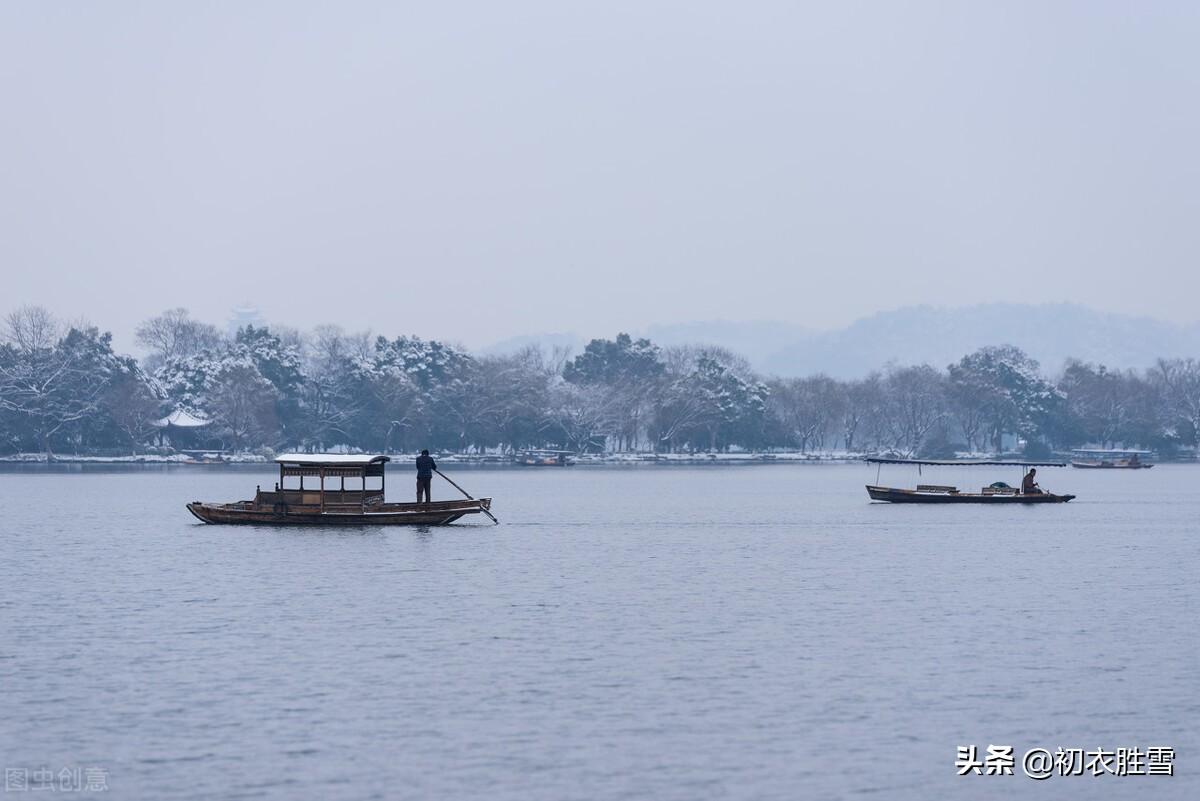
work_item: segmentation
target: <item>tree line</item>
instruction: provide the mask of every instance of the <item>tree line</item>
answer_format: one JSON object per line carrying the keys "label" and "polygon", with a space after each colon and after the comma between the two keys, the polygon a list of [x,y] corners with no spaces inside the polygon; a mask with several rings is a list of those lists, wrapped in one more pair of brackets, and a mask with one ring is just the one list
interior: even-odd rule
{"label": "tree line", "polygon": [[888,365],[858,380],[842,381],[821,374],[785,379],[757,374],[745,359],[720,346],[663,347],[625,334],[591,341],[579,354],[530,347],[510,355],[477,355],[451,344],[409,336],[390,338],[323,325],[309,332],[246,326],[230,337],[178,308],[146,321],[137,329],[137,341],[149,354],[141,360],[113,352],[111,336],[86,323],[64,324],[40,307],[23,307],[6,315],[0,347],[0,452],[144,452],[162,432],[154,423],[175,410],[210,422],[209,426],[172,434],[192,446],[237,451],[266,449],[402,451],[427,448],[457,452],[551,448],[575,451],[714,452],[731,449],[891,453],[904,456],[949,457],[956,452],[1003,451],[1020,442],[1028,455],[1081,446],[1150,448],[1167,455],[1196,447],[1200,426],[1200,361],[1166,358],[1143,370],[1116,370],[1071,359],[1052,377],[1024,352],[1008,345],[984,347],[945,367]]}

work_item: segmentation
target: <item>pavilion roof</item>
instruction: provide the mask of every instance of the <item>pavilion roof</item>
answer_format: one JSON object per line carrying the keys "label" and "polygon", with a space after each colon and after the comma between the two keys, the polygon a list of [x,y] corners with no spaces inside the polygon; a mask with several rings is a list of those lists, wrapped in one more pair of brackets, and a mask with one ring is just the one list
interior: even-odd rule
{"label": "pavilion roof", "polygon": [[160,428],[165,428],[169,426],[180,428],[196,428],[210,425],[211,421],[200,417],[189,412],[183,409],[177,409],[163,418],[153,421],[154,426]]}

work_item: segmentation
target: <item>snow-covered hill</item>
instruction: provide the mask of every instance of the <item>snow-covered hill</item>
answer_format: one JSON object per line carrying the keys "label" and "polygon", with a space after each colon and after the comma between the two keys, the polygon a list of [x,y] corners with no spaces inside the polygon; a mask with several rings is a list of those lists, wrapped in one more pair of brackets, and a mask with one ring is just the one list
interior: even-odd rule
{"label": "snow-covered hill", "polygon": [[[663,346],[691,343],[719,345],[746,356],[757,369],[770,375],[793,376],[823,372],[838,378],[860,377],[891,362],[903,365],[927,363],[941,368],[984,345],[1012,344],[1024,350],[1040,362],[1043,372],[1056,373],[1067,358],[1074,357],[1116,368],[1151,366],[1158,357],[1200,357],[1200,325],[1180,326],[1154,319],[1102,312],[1074,304],[1016,304],[998,303],[954,308],[915,306],[877,313],[836,331],[813,332],[800,321],[716,321],[654,325],[628,333],[646,337]],[[520,336],[484,350],[491,353],[510,352],[526,344],[566,345],[577,351],[593,336],[612,337],[616,331]]]}
{"label": "snow-covered hill", "polygon": [[758,365],[763,371],[783,375],[802,375],[821,371],[837,377],[858,377],[891,361],[901,364],[927,363],[941,367],[984,345],[1011,344],[1021,348],[1040,362],[1043,372],[1056,373],[1070,356],[1116,368],[1151,366],[1157,357],[1200,356],[1200,326],[1183,327],[1152,319],[1101,312],[1073,304],[988,304],[961,308],[907,307],[866,317],[841,330],[823,333],[783,346]]}

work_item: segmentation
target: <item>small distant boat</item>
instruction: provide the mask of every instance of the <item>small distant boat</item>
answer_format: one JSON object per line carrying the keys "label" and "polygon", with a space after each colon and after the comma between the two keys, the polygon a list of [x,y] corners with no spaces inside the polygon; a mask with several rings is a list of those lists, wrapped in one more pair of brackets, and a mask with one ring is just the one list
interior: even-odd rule
{"label": "small distant boat", "polygon": [[1151,451],[1115,450],[1093,450],[1079,449],[1072,451],[1073,456],[1079,457],[1071,460],[1072,467],[1082,469],[1150,469],[1156,465],[1142,461],[1140,457],[1150,455]]}
{"label": "small distant boat", "polygon": [[1144,463],[1134,462],[1130,460],[1121,459],[1119,460],[1071,460],[1071,466],[1075,468],[1086,469],[1149,469],[1155,466],[1153,463]]}
{"label": "small distant boat", "polygon": [[[445,525],[471,514],[490,514],[491,498],[473,498],[425,503],[389,503],[384,500],[385,465],[390,459],[385,455],[285,454],[275,460],[280,466],[280,480],[273,491],[256,490],[254,499],[229,503],[190,502],[185,507],[199,520],[212,524],[292,525],[303,524],[334,525]],[[287,488],[284,481],[289,478],[298,479],[298,487]],[[305,478],[316,478],[315,485],[305,486]]]}
{"label": "small distant boat", "polygon": [[523,450],[512,457],[512,463],[523,466],[541,466],[556,467],[573,466],[576,461],[572,458],[574,451],[544,450]]}
{"label": "small distant boat", "polygon": [[[958,503],[985,504],[1028,504],[1065,503],[1075,499],[1075,495],[1044,492],[1026,494],[1003,482],[996,482],[976,492],[962,492],[956,486],[924,484],[918,484],[915,489],[906,489],[867,484],[866,488],[871,500],[893,503],[950,504]],[[866,462],[876,464],[923,466],[1017,466],[1022,468],[1039,467],[1065,467],[1064,463],[1012,462],[990,461],[941,461],[876,458],[867,458]]]}

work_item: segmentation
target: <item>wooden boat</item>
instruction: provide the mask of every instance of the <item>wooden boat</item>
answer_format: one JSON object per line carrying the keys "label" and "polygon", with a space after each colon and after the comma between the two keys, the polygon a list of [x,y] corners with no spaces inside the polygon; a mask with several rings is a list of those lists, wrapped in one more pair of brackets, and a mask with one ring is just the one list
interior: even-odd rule
{"label": "wooden boat", "polygon": [[[205,523],[220,524],[293,525],[302,524],[333,525],[442,525],[451,523],[467,515],[488,512],[491,506],[491,498],[473,498],[425,503],[389,503],[384,500],[385,464],[391,459],[382,455],[286,454],[274,460],[279,464],[280,480],[273,491],[256,490],[254,499],[229,503],[211,503],[194,501],[186,505],[189,512]],[[298,486],[290,489],[284,485],[288,478],[298,479]],[[305,487],[305,477],[317,479],[316,486]]]}
{"label": "wooden boat", "polygon": [[1151,469],[1155,464],[1141,461],[1141,456],[1150,455],[1151,451],[1078,449],[1072,452],[1077,458],[1071,460],[1072,467],[1082,469]]}
{"label": "wooden boat", "polygon": [[1142,461],[1142,457],[1150,456],[1153,452],[1144,450],[1118,449],[1075,449],[1072,453],[1074,457],[1071,462],[1072,467],[1083,469],[1149,469],[1155,464]]}
{"label": "wooden boat", "polygon": [[1072,467],[1082,469],[1149,469],[1155,466],[1153,463],[1130,462],[1130,460],[1121,459],[1112,461],[1108,460],[1071,460]]}
{"label": "wooden boat", "polygon": [[1068,494],[1060,495],[1051,493],[1029,494],[1022,494],[1017,491],[1007,492],[998,492],[989,487],[978,493],[960,492],[954,487],[931,488],[926,485],[920,485],[914,490],[866,485],[871,500],[895,503],[973,503],[1008,504],[1064,503],[1074,499],[1076,495]]}
{"label": "wooden boat", "polygon": [[524,466],[548,466],[557,467],[572,466],[576,463],[571,457],[574,453],[570,451],[542,450],[527,450],[516,454],[511,458],[514,464]]}
{"label": "wooden boat", "polygon": [[[1077,497],[1072,494],[1058,494],[1045,492],[1024,494],[1016,487],[1011,487],[1001,481],[988,486],[982,487],[979,492],[961,492],[956,486],[924,484],[918,484],[915,489],[906,489],[867,484],[866,489],[871,500],[893,503],[949,504],[958,503],[989,504],[1025,504],[1066,503]],[[1017,466],[1023,469],[1034,467],[1066,467],[1063,463],[1013,462],[989,461],[940,461],[879,458],[869,458],[864,461],[878,465],[893,464],[920,466]]]}

